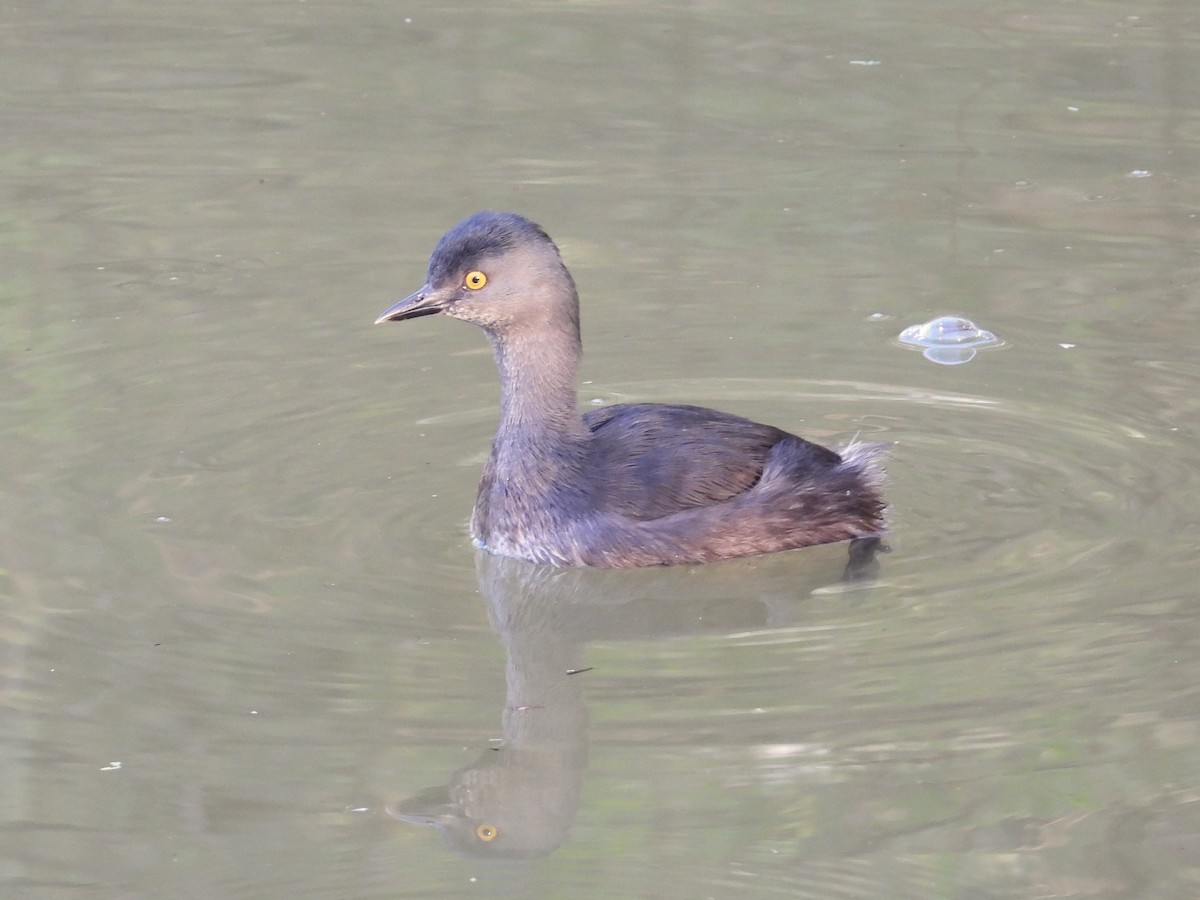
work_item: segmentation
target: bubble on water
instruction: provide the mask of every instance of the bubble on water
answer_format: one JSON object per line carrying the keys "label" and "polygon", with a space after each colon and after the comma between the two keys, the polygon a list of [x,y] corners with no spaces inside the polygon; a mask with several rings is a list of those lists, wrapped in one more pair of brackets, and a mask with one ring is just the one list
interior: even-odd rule
{"label": "bubble on water", "polygon": [[981,329],[968,319],[956,316],[941,316],[919,325],[908,326],[898,336],[898,340],[903,344],[922,349],[925,357],[933,362],[944,365],[956,365],[968,362],[976,355],[977,348],[997,345],[1001,343],[993,333]]}

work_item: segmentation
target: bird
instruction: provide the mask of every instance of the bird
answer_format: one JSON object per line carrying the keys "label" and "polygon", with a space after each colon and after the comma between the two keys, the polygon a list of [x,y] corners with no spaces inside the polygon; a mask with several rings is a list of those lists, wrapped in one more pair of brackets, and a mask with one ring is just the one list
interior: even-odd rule
{"label": "bird", "polygon": [[476,546],[491,553],[547,565],[616,568],[703,563],[859,538],[877,538],[886,531],[881,444],[853,440],[839,453],[778,428],[700,406],[646,402],[614,404],[580,413],[577,402],[577,375],[582,355],[578,291],[555,243],[539,225],[515,213],[485,210],[460,221],[443,235],[430,256],[425,284],[378,315],[377,324],[440,314],[480,326],[490,342],[500,382],[500,418],[477,492],[469,529]]}

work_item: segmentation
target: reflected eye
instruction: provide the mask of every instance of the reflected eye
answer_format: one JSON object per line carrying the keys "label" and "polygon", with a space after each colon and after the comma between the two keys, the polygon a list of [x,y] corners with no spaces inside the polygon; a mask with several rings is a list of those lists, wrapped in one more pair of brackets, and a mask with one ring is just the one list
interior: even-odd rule
{"label": "reflected eye", "polygon": [[495,839],[498,835],[498,831],[495,826],[485,823],[477,826],[475,830],[475,835],[480,841],[489,842]]}
{"label": "reflected eye", "polygon": [[464,286],[471,290],[480,290],[487,282],[487,277],[483,272],[475,270],[468,273],[464,279]]}

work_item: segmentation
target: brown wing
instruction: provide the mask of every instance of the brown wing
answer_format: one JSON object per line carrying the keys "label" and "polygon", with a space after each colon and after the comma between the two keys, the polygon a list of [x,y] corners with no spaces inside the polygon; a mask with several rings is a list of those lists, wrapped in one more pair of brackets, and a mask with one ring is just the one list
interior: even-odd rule
{"label": "brown wing", "polygon": [[[638,520],[656,519],[683,510],[723,502],[751,488],[760,479],[769,449],[789,434],[779,429],[710,409],[683,405],[647,404],[621,404],[587,412],[583,418],[593,434],[589,461],[595,472],[604,473],[596,498],[598,506]],[[817,452],[814,462],[835,466],[840,458],[830,451],[811,445]]]}

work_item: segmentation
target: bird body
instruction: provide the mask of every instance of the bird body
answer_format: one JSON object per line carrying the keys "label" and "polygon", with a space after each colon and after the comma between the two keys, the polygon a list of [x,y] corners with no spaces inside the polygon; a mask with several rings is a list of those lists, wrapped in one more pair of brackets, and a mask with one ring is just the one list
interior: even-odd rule
{"label": "bird body", "polygon": [[705,562],[881,534],[884,529],[880,445],[853,443],[840,454],[774,427],[703,407],[652,403],[618,404],[579,414],[575,384],[581,352],[577,289],[554,244],[539,226],[515,214],[482,211],[447,231],[432,255],[425,286],[383,312],[378,323],[441,313],[482,326],[491,342],[502,386],[500,420],[479,487],[470,527],[475,541],[490,552],[545,564],[620,567]]}

